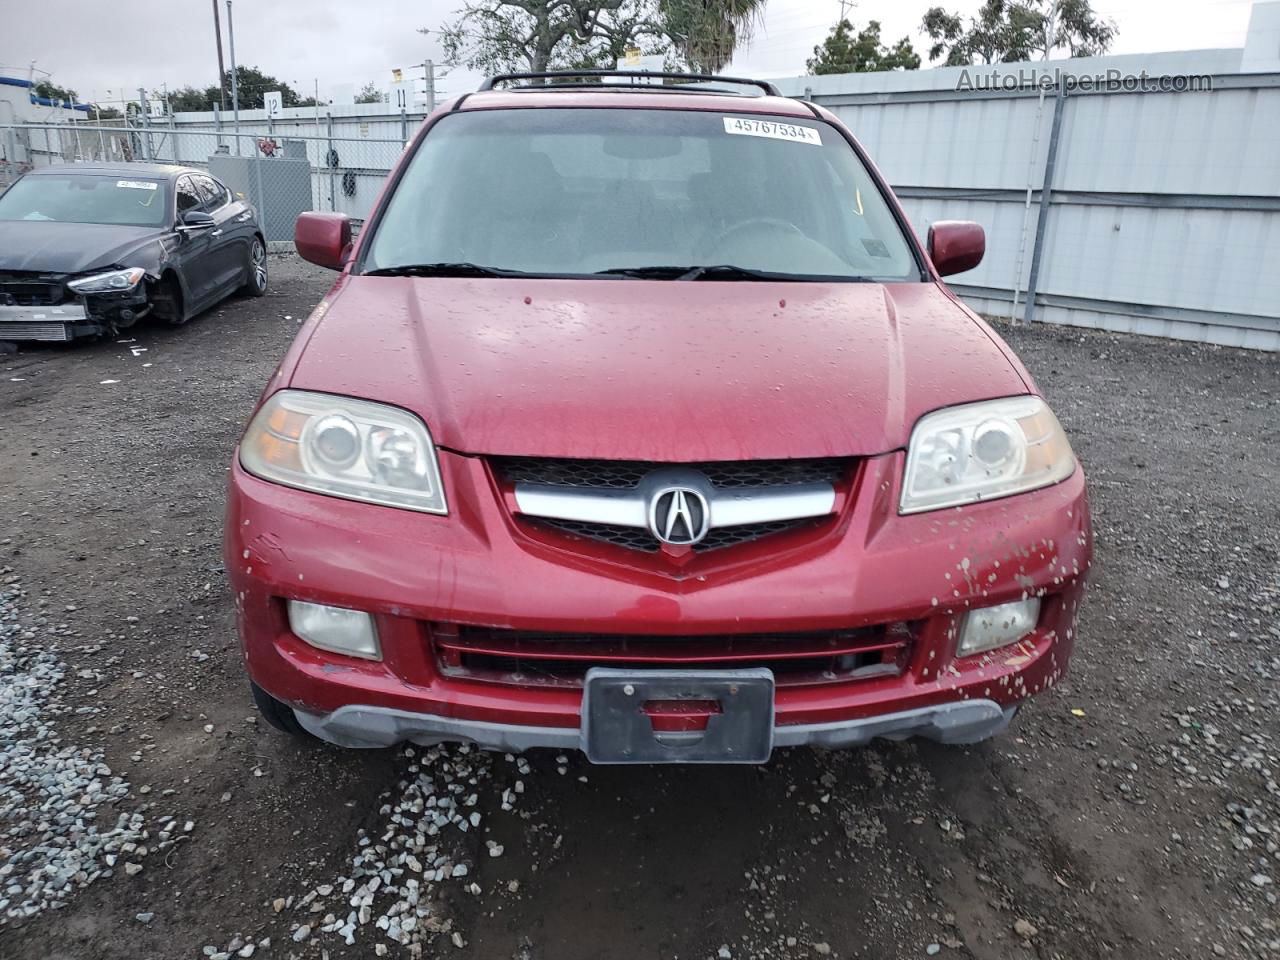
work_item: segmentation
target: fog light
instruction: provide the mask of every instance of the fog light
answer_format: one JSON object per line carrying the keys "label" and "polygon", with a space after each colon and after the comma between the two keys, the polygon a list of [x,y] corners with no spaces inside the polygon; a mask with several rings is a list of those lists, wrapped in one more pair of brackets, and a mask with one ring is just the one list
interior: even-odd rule
{"label": "fog light", "polygon": [[1041,602],[1038,597],[974,610],[967,615],[957,651],[959,657],[1004,646],[1016,642],[1034,629],[1038,621]]}
{"label": "fog light", "polygon": [[366,612],[320,604],[291,600],[288,605],[290,627],[298,637],[316,648],[371,660],[381,660],[380,649],[372,617]]}

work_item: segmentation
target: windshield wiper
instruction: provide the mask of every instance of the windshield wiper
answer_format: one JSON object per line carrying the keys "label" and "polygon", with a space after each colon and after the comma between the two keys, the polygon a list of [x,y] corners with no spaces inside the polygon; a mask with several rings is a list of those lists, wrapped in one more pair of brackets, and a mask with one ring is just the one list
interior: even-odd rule
{"label": "windshield wiper", "polygon": [[792,277],[789,274],[756,270],[728,264],[708,265],[692,267],[686,272],[675,279],[683,281],[691,281],[703,279],[726,280],[774,280]]}
{"label": "windshield wiper", "polygon": [[469,262],[437,262],[435,263],[412,264],[384,267],[365,271],[364,275],[369,276],[455,277],[512,277],[531,276],[527,272],[523,271],[484,266]]}
{"label": "windshield wiper", "polygon": [[728,264],[715,265],[678,266],[662,265],[609,269],[595,272],[599,276],[615,276],[640,279],[661,279],[679,281],[714,280],[765,281],[803,279],[802,275],[757,270]]}

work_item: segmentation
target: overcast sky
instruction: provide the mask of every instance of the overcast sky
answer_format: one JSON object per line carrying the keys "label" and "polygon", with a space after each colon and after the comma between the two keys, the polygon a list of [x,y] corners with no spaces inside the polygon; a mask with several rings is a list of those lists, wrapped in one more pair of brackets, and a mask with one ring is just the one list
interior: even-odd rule
{"label": "overcast sky", "polygon": [[[23,76],[32,60],[58,84],[77,90],[83,99],[105,101],[136,97],[137,87],[212,86],[217,74],[211,0],[4,0],[0,2],[0,73]],[[388,83],[392,67],[408,68],[428,58],[442,60],[439,44],[416,28],[440,26],[463,0],[235,0],[236,60],[291,82],[302,95],[311,95],[315,81],[326,98],[338,84]],[[1095,8],[1116,21],[1120,31],[1113,53],[1243,46],[1251,0],[1093,0]],[[839,0],[768,0],[764,23],[726,72],[763,76],[787,76],[804,73],[806,58],[839,17]],[[886,40],[909,36],[923,57],[929,43],[917,32],[922,12],[937,0],[859,0],[851,16],[857,25],[880,19]],[[439,85],[445,94],[474,89],[475,77],[456,71]],[[939,0],[947,8],[972,13],[981,0]],[[225,0],[219,0],[226,48]]]}

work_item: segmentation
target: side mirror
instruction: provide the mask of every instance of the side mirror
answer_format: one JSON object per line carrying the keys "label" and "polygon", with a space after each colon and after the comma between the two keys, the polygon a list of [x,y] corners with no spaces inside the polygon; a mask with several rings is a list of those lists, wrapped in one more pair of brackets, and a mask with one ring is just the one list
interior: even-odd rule
{"label": "side mirror", "polygon": [[299,255],[310,262],[330,269],[341,270],[352,248],[351,225],[349,217],[343,214],[319,212],[304,212],[298,216],[295,226],[295,246]]}
{"label": "side mirror", "polygon": [[939,275],[948,276],[973,269],[982,261],[985,251],[985,232],[980,224],[970,221],[937,221],[929,227],[927,244],[929,256]]}
{"label": "side mirror", "polygon": [[195,231],[213,228],[217,223],[211,214],[196,210],[188,210],[182,214],[180,219],[182,227]]}

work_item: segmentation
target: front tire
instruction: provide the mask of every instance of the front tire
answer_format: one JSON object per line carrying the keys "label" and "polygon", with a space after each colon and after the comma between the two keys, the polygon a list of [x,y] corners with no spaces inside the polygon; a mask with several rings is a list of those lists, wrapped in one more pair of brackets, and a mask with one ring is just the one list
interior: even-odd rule
{"label": "front tire", "polygon": [[250,681],[252,695],[256,706],[267,723],[276,729],[299,739],[307,740],[314,738],[299,723],[293,710],[285,704],[273,697],[256,684]]}
{"label": "front tire", "polygon": [[171,275],[164,278],[152,298],[153,311],[155,316],[171,326],[180,326],[186,323],[188,318],[186,314],[181,289],[176,278]]}
{"label": "front tire", "polygon": [[248,260],[245,284],[242,288],[242,292],[248,296],[261,297],[267,293],[268,285],[268,272],[266,251],[263,242],[260,238],[255,237],[251,246]]}

